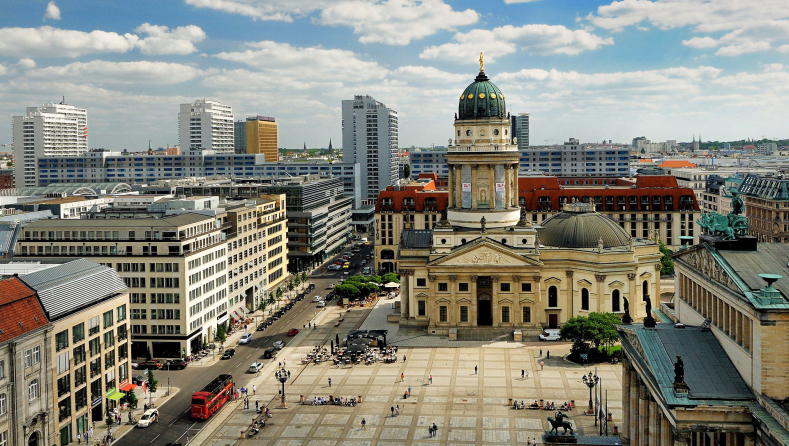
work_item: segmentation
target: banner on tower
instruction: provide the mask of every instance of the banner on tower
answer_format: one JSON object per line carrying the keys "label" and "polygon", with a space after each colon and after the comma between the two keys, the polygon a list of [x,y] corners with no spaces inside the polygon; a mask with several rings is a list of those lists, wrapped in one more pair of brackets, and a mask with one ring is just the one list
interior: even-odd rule
{"label": "banner on tower", "polygon": [[496,192],[504,192],[505,190],[505,183],[501,182],[497,182],[495,185],[495,188]]}
{"label": "banner on tower", "polygon": [[462,183],[462,191],[465,192],[470,192],[471,190],[471,183]]}

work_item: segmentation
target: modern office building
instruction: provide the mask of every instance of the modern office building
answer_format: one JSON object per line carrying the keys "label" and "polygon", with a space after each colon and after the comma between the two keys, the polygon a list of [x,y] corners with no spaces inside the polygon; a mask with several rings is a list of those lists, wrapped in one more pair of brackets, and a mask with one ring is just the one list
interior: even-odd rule
{"label": "modern office building", "polygon": [[399,179],[398,156],[398,123],[397,112],[369,96],[356,95],[353,100],[342,100],[343,163],[359,163],[361,167],[361,197],[363,204],[375,204],[379,192]]}
{"label": "modern office building", "polygon": [[246,123],[246,153],[265,155],[265,162],[276,162],[279,160],[278,149],[278,129],[276,121],[273,117],[261,116],[247,118]]}
{"label": "modern office building", "polygon": [[129,345],[129,296],[125,283],[113,269],[84,259],[80,259],[17,277],[36,293],[47,317],[52,324],[52,333],[45,351],[52,355],[50,359],[53,368],[51,380],[46,387],[52,390],[50,405],[53,414],[54,432],[58,439],[57,444],[68,444],[76,440],[76,436],[88,430],[91,425],[103,426],[107,411],[119,406],[119,401],[133,387],[130,376]]}
{"label": "modern office building", "polygon": [[37,159],[41,157],[58,156],[78,156],[88,151],[87,111],[64,103],[46,103],[39,107],[28,107],[24,116],[13,116],[13,134],[15,169],[15,181],[16,187],[35,186],[37,179]]}
{"label": "modern office building", "polygon": [[192,103],[180,105],[180,112],[178,116],[179,130],[179,143],[182,153],[199,150],[213,150],[219,153],[233,153],[235,144],[234,137],[234,125],[232,107],[215,101],[200,99]]}
{"label": "modern office building", "polygon": [[0,318],[0,445],[22,445],[52,446],[63,444],[55,441],[54,426],[56,418],[53,414],[53,396],[52,377],[53,370],[52,339],[53,325],[49,322],[35,292],[16,277],[0,280],[0,311],[5,317]]}
{"label": "modern office building", "polygon": [[449,170],[446,159],[447,149],[434,149],[432,150],[410,150],[409,160],[412,178],[417,178],[422,174],[436,174],[437,178],[447,179],[449,176]]}
{"label": "modern office building", "polygon": [[583,145],[576,138],[571,138],[565,145],[520,151],[520,172],[525,173],[529,171],[541,171],[552,176],[565,177],[619,177],[628,176],[630,171],[630,149],[622,147]]}
{"label": "modern office building", "polygon": [[519,151],[523,151],[528,150],[530,146],[529,131],[529,113],[518,113],[520,114],[510,116],[512,122],[511,129],[511,134],[515,141]]}
{"label": "modern office building", "polygon": [[217,325],[226,323],[230,312],[234,311],[227,298],[227,246],[220,215],[184,213],[160,218],[103,218],[99,213],[76,224],[74,220],[40,220],[28,223],[23,229],[16,245],[15,258],[22,259],[85,258],[114,268],[129,288],[130,296],[132,357],[145,357],[149,348],[153,356],[159,358],[178,358],[200,350],[204,344],[214,339]]}
{"label": "modern office building", "polygon": [[239,120],[234,122],[234,152],[238,154],[243,154],[247,153],[246,150],[246,120]]}

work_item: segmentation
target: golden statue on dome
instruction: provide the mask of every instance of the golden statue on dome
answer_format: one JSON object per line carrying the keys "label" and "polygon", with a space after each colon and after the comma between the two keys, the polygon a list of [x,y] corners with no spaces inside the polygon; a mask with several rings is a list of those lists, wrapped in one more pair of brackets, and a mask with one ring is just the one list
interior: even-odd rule
{"label": "golden statue on dome", "polygon": [[480,72],[484,72],[483,55],[482,51],[481,53],[480,51],[479,63],[480,61]]}

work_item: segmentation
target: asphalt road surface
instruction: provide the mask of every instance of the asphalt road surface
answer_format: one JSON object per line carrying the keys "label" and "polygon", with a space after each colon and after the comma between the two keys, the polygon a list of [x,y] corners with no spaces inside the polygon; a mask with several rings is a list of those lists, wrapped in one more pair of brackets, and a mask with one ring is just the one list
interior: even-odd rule
{"label": "asphalt road surface", "polygon": [[[159,421],[146,428],[135,428],[113,444],[121,446],[162,446],[170,442],[186,444],[187,432],[189,439],[194,438],[210,419],[205,421],[191,419],[191,394],[200,390],[215,377],[223,373],[233,373],[236,388],[247,387],[254,375],[246,373],[249,365],[256,361],[267,363],[272,360],[262,360],[263,352],[276,341],[281,340],[288,342],[289,338],[285,333],[291,328],[300,329],[322,311],[312,299],[316,295],[326,296],[328,285],[332,283],[339,284],[347,271],[349,275],[360,274],[363,266],[359,265],[359,269],[331,271],[325,267],[322,275],[319,270],[310,279],[310,283],[315,284],[315,289],[309,293],[279,320],[276,321],[264,331],[254,331],[252,340],[249,344],[236,346],[227,345],[236,349],[235,355],[230,360],[220,360],[213,365],[206,367],[187,367],[183,370],[175,371],[160,370],[155,372],[161,390],[166,389],[168,380],[180,390],[172,399],[159,408],[160,416]],[[367,254],[373,256],[373,244],[364,247],[350,262],[360,264]],[[249,331],[256,329],[257,325],[248,327]],[[372,258],[366,266],[373,266]],[[334,299],[329,305],[337,304]],[[341,253],[331,261],[340,257]],[[145,402],[139,401],[140,406]]]}

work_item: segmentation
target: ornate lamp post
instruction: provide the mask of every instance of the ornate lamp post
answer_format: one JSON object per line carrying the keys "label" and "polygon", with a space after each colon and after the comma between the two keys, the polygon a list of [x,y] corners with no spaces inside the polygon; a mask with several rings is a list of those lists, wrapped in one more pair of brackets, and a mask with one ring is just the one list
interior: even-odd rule
{"label": "ornate lamp post", "polygon": [[275,371],[275,378],[282,384],[281,397],[281,407],[286,409],[287,405],[285,398],[285,384],[289,379],[292,372],[285,370],[283,366],[280,370]]}
{"label": "ornate lamp post", "polygon": [[592,389],[596,386],[599,381],[599,377],[595,374],[594,376],[590,370],[588,376],[583,374],[582,379],[583,383],[588,387],[590,392],[589,403],[589,408],[587,414],[594,415],[594,411],[592,399]]}

